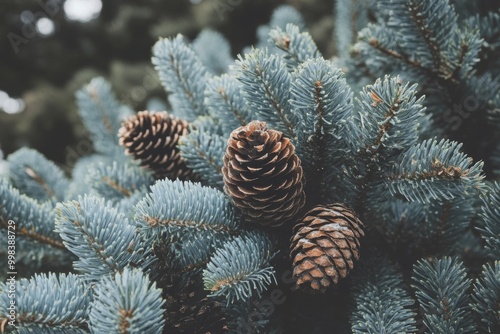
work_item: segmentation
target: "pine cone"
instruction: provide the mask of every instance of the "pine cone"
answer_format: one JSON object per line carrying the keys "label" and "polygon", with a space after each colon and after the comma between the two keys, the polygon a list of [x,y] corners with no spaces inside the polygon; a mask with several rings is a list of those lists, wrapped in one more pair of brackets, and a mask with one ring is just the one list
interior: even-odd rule
{"label": "pine cone", "polygon": [[183,333],[187,334],[196,333],[211,334],[228,332],[227,322],[220,303],[208,297],[201,280],[192,278],[180,291],[174,291],[166,296],[166,322],[163,333]]}
{"label": "pine cone", "polygon": [[303,188],[304,184],[303,173],[300,160],[294,152],[295,148],[288,138],[283,137],[281,132],[267,129],[264,122],[254,121],[235,130],[230,134],[224,159],[224,165],[222,169],[225,192],[231,197],[233,202],[246,216],[248,220],[265,226],[278,226],[293,218],[305,203],[305,194]]}
{"label": "pine cone", "polygon": [[165,112],[156,112],[142,111],[124,122],[119,130],[119,142],[125,149],[126,155],[132,155],[135,159],[140,161],[141,166],[150,169],[154,174],[157,179],[165,178],[174,179],[178,178],[186,180],[193,172],[188,168],[180,155],[180,152],[177,146],[179,139],[188,132],[188,123],[172,116]]}
{"label": "pine cone", "polygon": [[175,255],[169,242],[159,242],[153,245],[153,251],[158,260],[154,265],[155,280],[158,285],[163,291],[162,296],[165,301],[165,315],[166,321],[163,329],[163,333],[174,334],[186,334],[197,333],[204,334],[227,333],[228,329],[227,323],[221,303],[213,298],[208,297],[207,292],[204,288],[201,273],[194,274],[188,277],[182,275],[188,275],[178,270],[172,262]]}
{"label": "pine cone", "polygon": [[294,235],[291,241],[291,257],[293,261],[293,276],[297,279],[296,284],[300,287],[310,288],[314,292],[324,293],[331,283],[337,284],[340,278],[344,278],[352,270],[354,261],[359,259],[360,238],[364,236],[363,225],[354,212],[342,204],[333,204],[325,206],[318,206],[309,211],[302,220],[294,228]]}

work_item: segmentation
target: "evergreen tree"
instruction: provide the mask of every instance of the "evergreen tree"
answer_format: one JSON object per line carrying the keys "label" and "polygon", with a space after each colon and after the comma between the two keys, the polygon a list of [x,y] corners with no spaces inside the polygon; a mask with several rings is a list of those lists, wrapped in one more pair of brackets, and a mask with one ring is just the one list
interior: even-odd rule
{"label": "evergreen tree", "polygon": [[[483,49],[494,44],[496,14],[471,18],[462,26],[453,3],[446,1],[381,1],[376,21],[361,31],[351,59],[345,52],[339,60],[325,60],[303,25],[300,14],[288,7],[278,8],[269,25],[259,30],[259,45],[230,62],[227,46],[217,50],[209,46],[224,37],[208,30],[191,43],[182,35],[158,40],[153,49],[153,62],[171,102],[167,112],[134,113],[115,98],[108,83],[97,77],[76,94],[81,118],[92,137],[95,153],[79,160],[68,180],[57,166],[32,149],[22,149],[6,158],[7,173],[0,173],[0,225],[5,231],[16,222],[16,259],[37,268],[56,257],[73,262],[70,274],[39,274],[17,281],[17,323],[21,332],[136,333],[321,333],[342,332],[365,333],[494,333],[499,327],[499,247],[500,187],[478,162],[462,151],[462,144],[448,137],[451,127],[439,123],[439,113],[453,95],[474,91],[492,95],[472,117],[480,123],[495,115],[496,91],[489,90],[496,80],[495,60],[483,56]],[[0,286],[0,323],[8,323],[9,286],[3,282]],[[485,136],[477,140],[493,147],[495,138]],[[362,2],[357,10],[374,9],[372,2]],[[367,13],[359,20],[372,20]]]}

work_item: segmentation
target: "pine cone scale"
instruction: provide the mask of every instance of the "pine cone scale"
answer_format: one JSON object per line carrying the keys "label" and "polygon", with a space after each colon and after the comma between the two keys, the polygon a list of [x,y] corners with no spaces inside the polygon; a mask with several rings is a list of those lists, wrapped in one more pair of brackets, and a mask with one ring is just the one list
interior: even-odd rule
{"label": "pine cone scale", "polygon": [[315,263],[320,265],[320,267],[325,269],[325,272],[334,266],[334,264],[328,256],[324,255],[320,256],[321,257],[316,258]]}
{"label": "pine cone scale", "polygon": [[[318,239],[317,244],[321,247],[325,249],[328,249],[336,247],[332,240],[325,238],[320,238],[322,239]],[[344,240],[340,240],[337,242],[337,246],[341,248],[347,248],[345,247],[347,244]]]}

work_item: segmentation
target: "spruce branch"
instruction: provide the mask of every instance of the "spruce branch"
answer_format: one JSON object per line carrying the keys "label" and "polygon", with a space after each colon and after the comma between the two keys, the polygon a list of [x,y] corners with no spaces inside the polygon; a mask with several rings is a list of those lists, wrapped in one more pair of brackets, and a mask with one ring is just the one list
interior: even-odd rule
{"label": "spruce branch", "polygon": [[482,162],[473,163],[472,159],[460,151],[462,144],[445,140],[438,141],[431,139],[411,147],[395,162],[390,172],[384,175],[385,181],[392,194],[400,194],[410,201],[418,201],[424,203],[429,203],[433,200],[450,200],[456,198],[462,198],[483,188]]}
{"label": "spruce branch", "polygon": [[[71,274],[50,274],[36,274],[30,279],[21,279],[16,284],[16,324],[28,332],[39,333],[87,333],[88,308],[91,297],[90,287],[82,276]],[[5,283],[0,283],[0,322],[7,318],[9,312],[7,307],[12,299],[8,297],[9,291]]]}
{"label": "spruce branch", "polygon": [[210,258],[216,246],[220,246],[219,244],[215,245],[210,243],[205,239],[199,238],[200,239],[188,240],[182,244],[181,248],[178,252],[178,256],[176,256],[176,267],[178,272],[183,274],[188,273],[191,275],[197,274],[200,270],[204,268],[210,260]]}
{"label": "spruce branch", "polygon": [[269,33],[272,29],[277,28],[285,29],[287,24],[292,24],[298,27],[302,30],[306,29],[306,25],[304,19],[300,13],[293,7],[289,5],[281,5],[274,10],[270,19],[269,24],[263,25],[258,27],[257,32],[257,40],[258,38],[257,48],[262,49],[268,48],[269,50],[274,49],[273,44],[269,40]]}
{"label": "spruce branch", "polygon": [[400,152],[417,143],[419,133],[418,129],[425,109],[422,105],[424,97],[416,98],[416,85],[409,86],[409,83],[405,83],[398,77],[392,77],[386,76],[384,80],[378,79],[373,85],[369,85],[364,88],[358,100],[358,103],[369,124],[366,128],[369,138],[367,147],[364,149],[371,154],[392,155],[396,152]]}
{"label": "spruce branch", "polygon": [[156,283],[151,283],[149,279],[144,273],[137,269],[132,269],[127,267],[120,273],[116,272],[113,276],[104,276],[95,289],[89,312],[90,328],[93,333],[118,333],[122,334],[143,333],[160,334],[164,325],[163,310],[162,308],[164,301],[161,296],[161,290],[156,287]]}
{"label": "spruce branch", "polygon": [[132,115],[132,110],[128,107],[122,105],[117,101],[109,83],[102,78],[98,77],[93,79],[92,81],[76,93],[76,97],[80,116],[86,129],[90,133],[95,151],[102,154],[117,157],[124,157],[123,153],[118,144],[118,137],[116,136],[123,120],[128,116]]}
{"label": "spruce branch", "polygon": [[385,74],[389,71],[399,67],[415,69],[432,77],[436,77],[439,75],[434,70],[426,68],[418,59],[414,59],[407,55],[398,43],[399,37],[396,31],[389,29],[386,24],[370,24],[358,33],[358,41],[353,48],[354,55],[359,54],[360,58],[376,76],[381,76]]}
{"label": "spruce branch", "polygon": [[396,30],[399,36],[405,36],[399,42],[403,48],[425,67],[446,75],[446,72],[450,70],[447,56],[450,50],[442,49],[443,46],[449,46],[451,41],[460,39],[456,36],[459,32],[457,21],[458,17],[452,5],[447,1],[441,1],[437,2],[429,0],[418,1],[416,0],[386,0],[380,2],[379,8],[389,11],[389,20],[386,27]]}
{"label": "spruce branch", "polygon": [[276,27],[280,28],[284,30],[287,24],[292,24],[298,27],[299,29],[304,30],[306,26],[304,19],[301,14],[297,9],[292,6],[288,5],[283,5],[276,8],[273,12],[270,19],[269,26],[271,29]]}
{"label": "spruce branch", "polygon": [[113,157],[111,157],[99,154],[90,154],[92,155],[85,156],[78,159],[73,168],[71,175],[71,181],[68,188],[65,200],[74,200],[83,195],[93,193],[94,191],[90,184],[87,181],[87,176],[90,170],[101,164],[106,165],[112,164],[115,160]]}
{"label": "spruce branch", "polygon": [[[418,142],[421,123],[425,119],[423,114],[424,108],[421,103],[424,97],[417,99],[416,94],[416,85],[409,86],[409,83],[405,83],[398,77],[385,76],[383,80],[379,79],[372,85],[366,85],[357,100],[359,108],[355,116],[347,125],[347,135],[351,139],[348,144],[355,155],[356,168],[348,168],[357,172],[355,184],[358,191],[356,209],[364,201],[364,197],[369,196],[368,192],[386,191],[375,187],[371,189],[374,181],[380,178],[381,172],[388,168],[384,165],[389,164],[397,156],[402,157],[407,156],[402,152]],[[352,160],[351,155],[347,154],[346,160]]]}
{"label": "spruce branch", "polygon": [[473,76],[467,81],[467,85],[470,92],[475,96],[481,97],[480,102],[480,109],[485,109],[486,113],[487,121],[494,126],[500,125],[500,78],[491,73],[486,73],[479,76]]}
{"label": "spruce branch", "polygon": [[9,155],[7,160],[9,163],[9,175],[12,180],[14,186],[22,193],[40,202],[49,201],[56,202],[64,199],[66,191],[70,182],[65,176],[63,171],[52,162],[48,160],[41,154],[33,149],[26,148],[22,148]]}
{"label": "spruce branch", "polygon": [[209,261],[212,254],[216,247],[221,247],[221,242],[213,242],[209,239],[201,237],[199,238],[192,238],[188,235],[185,239],[180,239],[166,233],[161,233],[153,245],[153,253],[158,259],[152,272],[156,275],[161,285],[174,285],[179,284],[183,286],[192,280],[195,281],[200,277],[196,277]]}
{"label": "spruce branch", "polygon": [[267,236],[261,233],[252,232],[235,238],[225,243],[222,247],[217,249],[203,273],[203,278],[206,290],[212,291],[210,296],[224,296],[228,305],[240,300],[244,301],[249,299],[253,296],[260,296],[263,291],[276,280],[273,267],[269,263],[273,257],[274,253],[271,241]]}
{"label": "spruce branch", "polygon": [[242,88],[248,102],[254,114],[252,118],[267,122],[269,126],[282,132],[291,138],[295,138],[294,126],[296,122],[289,103],[290,93],[289,93],[291,77],[287,70],[285,65],[279,56],[273,54],[269,55],[266,49],[264,50],[254,49],[252,53],[246,54],[244,59],[241,55],[236,63],[235,68],[237,72],[237,78],[242,84]]}
{"label": "spruce branch", "polygon": [[88,173],[86,179],[94,191],[102,197],[115,202],[133,195],[138,192],[146,192],[146,190],[153,182],[152,176],[139,167],[132,164],[118,164],[115,160],[111,166],[100,163],[93,166]]}
{"label": "spruce branch", "polygon": [[478,62],[480,61],[479,56],[483,42],[477,29],[472,27],[466,26],[458,41],[456,43],[458,46],[458,53],[452,65],[453,69],[445,79],[457,78],[468,79],[472,77],[476,72],[475,68]]}
{"label": "spruce branch", "polygon": [[60,234],[66,247],[79,258],[74,264],[74,268],[83,273],[91,280],[98,280],[104,275],[112,274],[117,272],[121,273],[127,265],[148,267],[155,258],[149,257],[147,242],[136,233],[136,226],[130,222],[125,216],[112,207],[110,203],[105,203],[104,199],[99,199],[93,196],[84,195],[77,200],[58,204],[56,208],[56,229]]}
{"label": "spruce branch", "polygon": [[240,234],[238,221],[236,217],[236,213],[229,200],[221,191],[208,187],[204,187],[197,183],[165,180],[161,180],[151,187],[151,191],[136,207],[136,219],[140,229],[145,233],[152,233],[156,235],[164,230],[172,234],[181,235],[187,233],[197,233],[198,237],[205,236],[213,237],[218,235],[223,237]]}
{"label": "spruce branch", "polygon": [[241,93],[242,85],[233,75],[224,74],[219,77],[214,77],[208,80],[205,92],[205,103],[211,115],[216,119],[220,120],[221,126],[224,133],[228,135],[235,129],[248,123],[252,120],[247,100],[245,98]]}
{"label": "spruce branch", "polygon": [[226,72],[234,60],[231,54],[231,46],[225,37],[218,32],[210,29],[203,29],[192,43],[192,47],[194,51],[206,68],[216,75],[220,75]]}
{"label": "spruce branch", "polygon": [[54,232],[54,214],[52,206],[48,203],[40,204],[36,201],[24,195],[20,194],[18,190],[14,188],[4,179],[0,179],[0,228],[8,229],[7,221],[12,220],[16,222],[16,232],[17,236],[22,237],[40,244],[49,246],[60,249],[65,249],[60,236]]}
{"label": "spruce branch", "polygon": [[349,51],[359,31],[367,25],[369,21],[369,14],[370,6],[373,1],[369,0],[349,1],[336,0],[334,5],[335,11],[335,27],[334,31],[337,44],[337,52],[342,62],[348,61]]}
{"label": "spruce branch", "polygon": [[469,305],[469,292],[471,285],[471,280],[467,278],[465,268],[461,262],[455,258],[444,257],[446,258],[431,261],[427,260],[421,260],[414,267],[414,273],[412,278],[416,296],[420,306],[424,310],[423,318],[427,333],[445,334],[446,333],[476,333],[471,311]]}
{"label": "spruce branch", "polygon": [[222,189],[223,185],[223,180],[221,171],[223,164],[222,160],[225,152],[226,139],[220,136],[215,133],[211,133],[202,129],[197,130],[191,130],[189,134],[181,138],[179,144],[180,153],[189,168],[203,181],[208,185],[215,188]]}
{"label": "spruce branch", "polygon": [[269,333],[278,334],[279,330],[277,331],[274,323],[268,313],[271,308],[267,309],[262,306],[261,302],[266,303],[266,296],[259,298],[255,297],[248,300],[241,301],[241,300],[233,302],[232,304],[224,308],[224,312],[227,316],[227,325],[230,333]]}
{"label": "spruce branch", "polygon": [[500,50],[500,12],[489,12],[484,15],[478,15],[470,16],[466,21],[466,25],[470,27],[478,27],[480,36],[483,40],[483,48],[482,52],[487,54],[496,51]]}
{"label": "spruce branch", "polygon": [[[189,130],[198,130],[202,132],[208,132],[206,133],[216,134],[220,136],[224,136],[223,128],[219,118],[209,115],[211,116],[201,116],[191,123]],[[241,96],[241,90],[240,93]]]}
{"label": "spruce branch", "polygon": [[305,32],[301,32],[298,26],[291,24],[287,24],[284,30],[278,27],[270,31],[269,36],[269,42],[274,44],[278,48],[285,52],[283,56],[288,68],[291,73],[301,64],[310,59],[321,57],[321,55],[317,47],[309,33]]}
{"label": "spruce branch", "polygon": [[403,275],[397,267],[386,258],[379,255],[370,255],[362,260],[357,270],[353,275],[353,291],[354,307],[350,316],[351,328],[354,334],[367,333],[416,333],[415,313],[411,308],[416,302],[411,298],[403,279]]}
{"label": "spruce branch", "polygon": [[487,264],[482,267],[482,275],[474,284],[473,298],[472,308],[476,314],[477,322],[480,328],[486,333],[494,333],[500,331],[500,261],[496,260],[493,264]]}
{"label": "spruce branch", "polygon": [[500,259],[500,182],[495,182],[482,197],[481,216],[483,220],[482,226],[478,228],[481,234],[481,236],[486,242],[486,248],[490,256],[494,259]]}
{"label": "spruce branch", "polygon": [[[470,77],[474,72],[474,67],[478,61],[482,41],[475,27],[467,25],[462,31],[458,26],[458,18],[453,5],[446,1],[437,2],[428,0],[423,1],[405,0],[386,0],[379,2],[379,9],[385,12],[388,17],[387,24],[380,19],[378,25],[370,25],[361,31],[356,48],[360,50],[366,64],[375,69],[377,73],[387,72],[388,67],[395,71],[397,64],[404,70],[414,75],[420,73],[426,80],[439,81],[447,81],[453,85],[457,84],[460,80]],[[389,62],[396,61],[394,65]]]}
{"label": "spruce branch", "polygon": [[147,192],[147,191],[141,192],[143,191],[139,191],[134,193],[129,197],[126,197],[122,198],[116,202],[114,204],[115,209],[116,208],[118,212],[124,214],[130,221],[134,221],[134,216],[135,212],[134,208],[137,203],[144,198],[144,197]]}
{"label": "spruce branch", "polygon": [[438,243],[444,243],[441,247],[447,246],[456,242],[471,228],[471,225],[477,211],[477,194],[471,194],[462,198],[457,197],[452,200],[435,203],[431,206],[431,212],[434,211],[437,215],[431,217],[434,222],[434,225],[438,227],[434,240]]}
{"label": "spruce branch", "polygon": [[331,62],[320,58],[307,60],[292,74],[291,95],[290,102],[296,120],[295,131],[297,135],[297,153],[304,165],[308,187],[319,189],[319,198],[327,198],[327,193],[344,194],[350,193],[352,189],[343,189],[351,186],[346,182],[341,182],[339,178],[347,179],[342,160],[347,142],[356,135],[347,126],[354,114],[353,110],[352,93],[345,80],[342,72]]}
{"label": "spruce branch", "polygon": [[476,212],[475,196],[471,195],[464,198],[456,198],[452,200],[434,201],[427,203],[409,202],[403,199],[394,198],[389,201],[380,198],[380,190],[376,190],[370,196],[367,202],[372,203],[370,211],[371,216],[377,217],[372,226],[376,228],[378,232],[385,236],[386,241],[397,249],[413,256],[427,256],[448,254],[453,245],[470,229],[471,222]]}
{"label": "spruce branch", "polygon": [[160,39],[153,48],[153,56],[152,61],[163,85],[169,94],[169,100],[173,108],[173,112],[177,117],[191,121],[198,116],[209,114],[203,102],[206,83],[209,75],[206,69],[190,46],[187,45],[182,35],[178,35],[174,38]]}

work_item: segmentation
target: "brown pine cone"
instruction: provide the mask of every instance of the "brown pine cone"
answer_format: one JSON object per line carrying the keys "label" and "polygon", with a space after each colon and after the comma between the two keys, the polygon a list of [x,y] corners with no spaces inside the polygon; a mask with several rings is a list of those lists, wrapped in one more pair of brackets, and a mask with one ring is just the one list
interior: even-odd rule
{"label": "brown pine cone", "polygon": [[359,259],[360,238],[364,236],[363,224],[352,210],[341,204],[333,204],[324,206],[320,205],[307,212],[303,220],[294,227],[294,232],[291,242],[291,256],[293,263],[293,275],[296,279],[296,285],[317,292],[324,293],[331,284],[337,284],[340,278],[344,278],[352,270],[354,261]]}
{"label": "brown pine cone", "polygon": [[166,303],[166,323],[163,332],[171,334],[174,333],[183,333],[187,334],[196,333],[204,334],[227,333],[228,331],[227,322],[221,304],[213,299],[208,297],[201,280],[193,278],[192,280],[188,281],[187,285],[177,291],[171,291],[173,292],[165,297]]}
{"label": "brown pine cone", "polygon": [[224,190],[232,199],[234,205],[240,209],[249,221],[266,226],[278,226],[292,219],[305,204],[304,182],[303,173],[300,160],[295,153],[295,148],[288,138],[284,137],[281,132],[267,129],[264,122],[254,121],[231,132],[226,151],[223,161],[224,165],[222,169],[224,183]]}
{"label": "brown pine cone", "polygon": [[140,161],[140,165],[152,171],[157,179],[161,179],[166,177],[170,179],[186,179],[192,174],[192,170],[188,168],[180,155],[180,152],[177,146],[180,137],[188,133],[188,123],[172,116],[165,112],[156,112],[142,111],[124,122],[118,133],[120,145],[124,147],[126,155],[132,155],[135,159]]}
{"label": "brown pine cone", "polygon": [[190,276],[182,276],[187,274],[175,266],[172,258],[176,255],[168,241],[160,241],[153,245],[153,251],[158,260],[154,265],[153,270],[157,284],[162,290],[162,296],[166,303],[164,304],[166,321],[163,329],[163,333],[174,334],[187,334],[196,333],[205,334],[228,333],[228,327],[226,318],[221,304],[218,300],[208,297],[207,292],[204,288],[201,273],[197,273]]}

